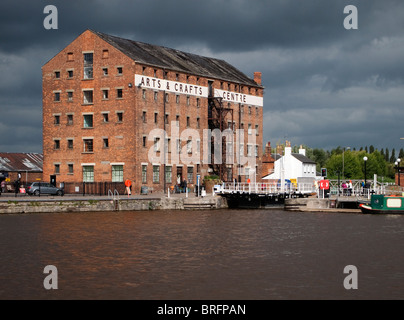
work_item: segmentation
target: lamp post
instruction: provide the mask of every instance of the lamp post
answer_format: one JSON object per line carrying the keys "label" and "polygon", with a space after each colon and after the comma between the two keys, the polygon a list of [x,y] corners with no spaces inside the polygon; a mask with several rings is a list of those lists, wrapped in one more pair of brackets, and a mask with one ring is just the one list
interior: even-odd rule
{"label": "lamp post", "polygon": [[350,147],[344,147],[343,150],[343,164],[342,175],[343,179],[345,179],[344,166],[344,157],[345,149],[350,150]]}
{"label": "lamp post", "polygon": [[366,156],[363,158],[364,162],[364,167],[365,171],[364,169],[365,177],[365,188],[367,183],[366,178],[366,163],[368,159]]}
{"label": "lamp post", "polygon": [[399,157],[397,160],[397,164],[398,180],[398,186],[400,186],[400,164],[401,160]]}

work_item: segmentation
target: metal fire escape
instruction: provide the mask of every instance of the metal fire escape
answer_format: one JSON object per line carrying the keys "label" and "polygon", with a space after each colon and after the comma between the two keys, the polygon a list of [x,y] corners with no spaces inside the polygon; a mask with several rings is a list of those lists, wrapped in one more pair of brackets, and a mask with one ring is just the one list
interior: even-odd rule
{"label": "metal fire escape", "polygon": [[[225,129],[227,129],[226,125],[225,120],[230,120],[231,115],[231,127],[234,131],[233,124],[233,109],[224,107],[223,105],[222,98],[213,96],[212,90],[209,95],[208,102],[208,122],[209,128],[212,133],[214,129],[219,129],[222,134]],[[228,165],[233,165],[233,163],[229,164],[226,163],[226,140],[224,136],[221,138],[222,140],[221,156],[222,160],[221,163],[215,163],[214,158],[214,145],[215,141],[212,135],[210,147],[211,145],[211,162],[210,167],[212,170],[213,174],[217,175],[223,181],[229,181],[232,177],[227,176],[227,170]]]}

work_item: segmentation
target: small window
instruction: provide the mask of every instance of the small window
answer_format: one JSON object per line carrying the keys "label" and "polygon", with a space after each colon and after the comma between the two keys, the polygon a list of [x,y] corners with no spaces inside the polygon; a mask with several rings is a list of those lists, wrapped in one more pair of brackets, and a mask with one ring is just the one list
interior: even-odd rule
{"label": "small window", "polygon": [[68,164],[68,174],[73,174],[74,172],[74,168],[73,164]]}
{"label": "small window", "polygon": [[103,115],[103,121],[104,123],[108,123],[109,121],[109,115],[110,114],[106,113],[101,114]]}
{"label": "small window", "polygon": [[157,123],[158,121],[158,113],[155,112],[154,115],[154,123]]}
{"label": "small window", "polygon": [[197,108],[200,108],[200,98],[197,98],[196,100],[197,104]]}
{"label": "small window", "polygon": [[142,98],[145,99],[146,99],[146,91],[144,88],[142,91]]}
{"label": "small window", "polygon": [[248,134],[251,135],[252,133],[252,125],[250,124],[248,124]]}
{"label": "small window", "polygon": [[68,114],[67,117],[67,125],[73,125],[73,115],[72,114]]}
{"label": "small window", "polygon": [[187,102],[186,102],[189,107],[190,104],[190,98],[191,97],[187,96]]}
{"label": "small window", "polygon": [[83,127],[86,128],[93,128],[93,116],[92,114],[90,115],[85,115],[83,116],[84,122],[84,123]]}
{"label": "small window", "polygon": [[154,92],[154,100],[157,101],[158,99],[158,92]]}
{"label": "small window", "polygon": [[176,81],[179,81],[179,75],[180,74],[176,73]]}
{"label": "small window", "polygon": [[159,137],[155,137],[154,140],[154,151],[156,152],[160,152],[160,139]]}
{"label": "small window", "polygon": [[83,91],[83,103],[86,104],[92,104],[93,102],[93,91],[91,90],[85,90],[87,91]]}
{"label": "small window", "polygon": [[171,183],[172,181],[172,167],[170,166],[166,166],[165,170],[167,171],[165,173],[166,183]]}
{"label": "small window", "polygon": [[109,90],[105,89],[103,90],[102,91],[102,98],[103,100],[107,100],[108,98]]}
{"label": "small window", "polygon": [[169,115],[167,114],[165,114],[165,124],[169,124]]}
{"label": "small window", "polygon": [[167,92],[165,95],[165,101],[168,102],[169,102],[169,95]]}
{"label": "small window", "polygon": [[54,140],[54,148],[55,150],[59,150],[60,148],[60,140]]}
{"label": "small window", "polygon": [[104,48],[102,58],[104,58],[104,59],[109,57],[109,52],[106,48],[105,50]]}
{"label": "small window", "polygon": [[74,72],[73,70],[68,70],[67,73],[68,73],[68,77],[69,79],[73,78]]}
{"label": "small window", "polygon": [[123,73],[123,68],[121,67],[117,67],[117,73],[118,75],[122,75]]}
{"label": "small window", "polygon": [[102,69],[103,71],[103,76],[108,76],[108,67],[107,69],[106,67]]}
{"label": "small window", "polygon": [[178,128],[179,126],[180,116],[178,115],[176,115],[176,124]]}
{"label": "small window", "polygon": [[55,164],[54,167],[54,173],[56,174],[60,174],[60,164]]}
{"label": "small window", "polygon": [[54,124],[56,125],[60,125],[60,115],[55,115],[54,118]]}
{"label": "small window", "polygon": [[180,102],[180,96],[178,95],[176,95],[176,103],[179,104]]}
{"label": "small window", "polygon": [[68,139],[67,141],[67,145],[68,149],[73,149],[73,139]]}
{"label": "small window", "polygon": [[67,53],[67,61],[73,61],[74,59],[73,53],[72,52],[68,52],[70,53]]}
{"label": "small window", "polygon": [[186,122],[187,127],[190,127],[190,117],[187,117]]}
{"label": "small window", "polygon": [[187,182],[191,184],[193,183],[193,174],[194,168],[192,167],[188,167],[187,170],[187,180],[188,180]]}
{"label": "small window", "polygon": [[198,116],[196,120],[197,124],[197,128],[199,129],[200,127],[200,119]]}
{"label": "small window", "polygon": [[118,90],[117,88],[117,98],[119,99],[123,98],[123,89],[119,88]]}
{"label": "small window", "polygon": [[147,138],[148,137],[144,136],[142,138],[142,146],[145,147],[146,147],[147,143]]}
{"label": "small window", "polygon": [[54,102],[60,102],[60,92],[55,92],[54,95]]}
{"label": "small window", "polygon": [[157,76],[157,71],[158,70],[154,69],[154,78],[158,77]]}
{"label": "small window", "polygon": [[147,165],[142,165],[142,183],[147,183]]}
{"label": "small window", "polygon": [[73,91],[68,91],[67,94],[67,100],[70,102],[74,101],[73,100]]}
{"label": "small window", "polygon": [[259,124],[255,125],[256,134],[258,137],[259,133],[259,125],[257,125]]}
{"label": "small window", "polygon": [[109,142],[108,138],[103,138],[103,147],[105,148],[109,148]]}
{"label": "small window", "polygon": [[142,114],[142,119],[143,123],[146,123],[147,121],[146,115],[146,111],[143,111]]}
{"label": "small window", "polygon": [[123,120],[123,112],[117,112],[117,120],[118,122],[122,122]]}
{"label": "small window", "polygon": [[60,71],[55,71],[54,74],[56,79],[60,79]]}
{"label": "small window", "polygon": [[93,139],[85,139],[83,140],[84,144],[84,152],[93,152]]}

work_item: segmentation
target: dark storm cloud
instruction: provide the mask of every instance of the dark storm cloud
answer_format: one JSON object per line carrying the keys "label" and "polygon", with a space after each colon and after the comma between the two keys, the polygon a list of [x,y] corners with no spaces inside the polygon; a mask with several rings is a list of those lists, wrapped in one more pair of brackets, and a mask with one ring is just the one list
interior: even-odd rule
{"label": "dark storm cloud", "polygon": [[[202,1],[121,0],[53,1],[28,0],[2,2],[0,14],[0,137],[0,149],[4,151],[41,151],[41,67],[87,28],[110,34],[224,59],[251,77],[254,71],[262,71],[265,89],[264,112],[264,141],[281,142],[287,137],[294,144],[304,144],[314,147],[331,148],[340,145],[378,145],[382,147],[400,147],[401,125],[403,118],[400,113],[403,104],[404,64],[404,2],[400,0],[373,1],[369,0],[317,0],[247,1],[243,0],[225,1],[210,0]],[[59,30],[45,30],[43,26],[44,8],[49,3],[58,8]],[[359,29],[347,31],[343,26],[345,5],[356,5],[359,13]]]}

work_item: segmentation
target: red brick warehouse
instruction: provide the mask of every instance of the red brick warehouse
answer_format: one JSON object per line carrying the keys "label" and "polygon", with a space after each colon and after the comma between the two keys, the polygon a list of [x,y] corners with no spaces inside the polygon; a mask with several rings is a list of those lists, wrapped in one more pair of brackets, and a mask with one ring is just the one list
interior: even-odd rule
{"label": "red brick warehouse", "polygon": [[[186,179],[189,185],[196,184],[196,175],[219,174],[224,181],[232,181],[236,178],[247,179],[248,172],[255,171],[257,177],[261,178],[261,169],[263,120],[263,87],[261,83],[261,73],[255,72],[253,80],[223,60],[205,57],[168,48],[125,39],[93,31],[88,29],[42,67],[43,79],[43,175],[45,180],[55,174],[58,182],[122,182],[127,179],[132,179],[135,193],[143,186],[151,187],[155,190],[162,190],[177,183],[177,179]],[[178,138],[172,131],[172,120],[180,133],[189,128],[197,130],[202,141],[204,129],[216,127],[244,130],[245,134],[239,146],[241,155],[256,157],[256,168],[241,165],[223,164],[219,169],[200,160],[193,163],[175,162],[163,164],[150,162],[148,155],[150,150],[170,156],[186,148],[188,154],[203,153],[204,143]],[[163,142],[159,136],[149,138],[153,129],[164,129],[168,134]],[[212,118],[212,108],[222,110],[219,122]],[[256,143],[252,146],[248,139],[252,133],[256,129]]]}

